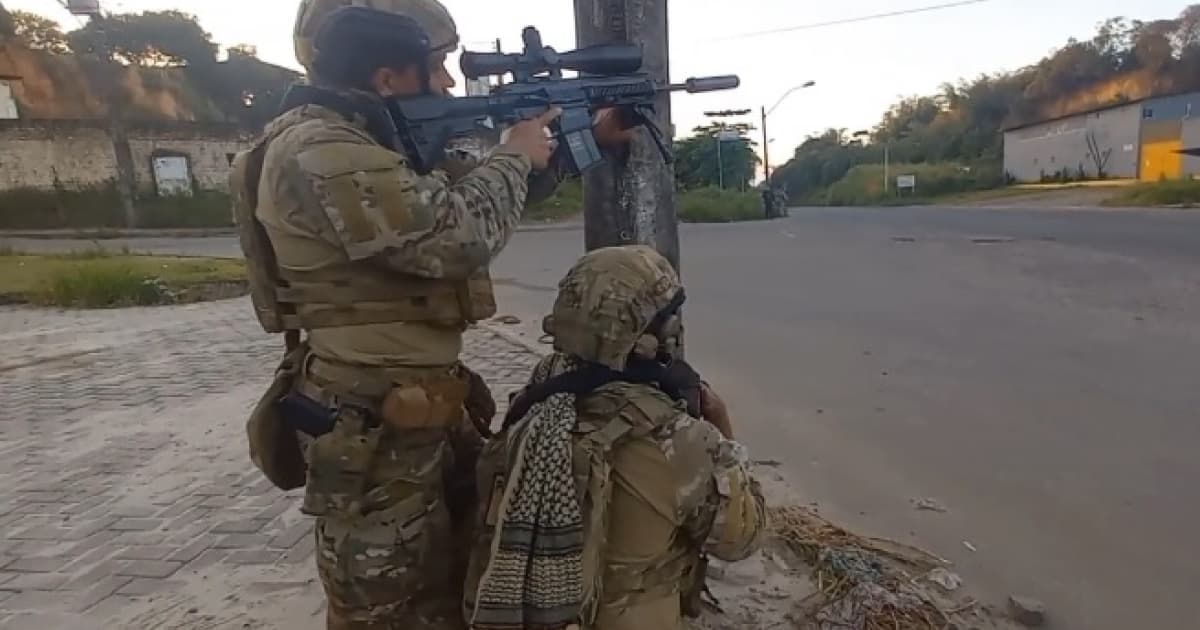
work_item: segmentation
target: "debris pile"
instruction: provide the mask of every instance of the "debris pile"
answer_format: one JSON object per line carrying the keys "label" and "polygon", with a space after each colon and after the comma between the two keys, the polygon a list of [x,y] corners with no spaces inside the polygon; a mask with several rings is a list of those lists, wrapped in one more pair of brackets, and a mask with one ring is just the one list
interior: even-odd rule
{"label": "debris pile", "polygon": [[784,507],[771,510],[773,534],[810,566],[817,591],[801,604],[804,619],[811,620],[822,630],[941,630],[952,625],[955,615],[975,607],[975,601],[959,607],[934,595],[926,587],[927,578],[949,563],[943,559],[917,548],[886,540],[860,536],[838,527],[809,509],[801,507]]}

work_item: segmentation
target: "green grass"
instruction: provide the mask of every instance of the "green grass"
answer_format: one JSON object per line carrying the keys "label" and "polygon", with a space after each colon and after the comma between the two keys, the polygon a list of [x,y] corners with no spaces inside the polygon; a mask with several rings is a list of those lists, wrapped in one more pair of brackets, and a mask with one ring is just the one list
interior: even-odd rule
{"label": "green grass", "polygon": [[104,308],[137,305],[166,304],[188,300],[188,290],[203,285],[221,283],[240,283],[245,281],[244,263],[236,260],[145,256],[118,254],[101,250],[57,255],[36,255],[9,251],[0,252],[0,294],[5,300],[52,306],[80,308]]}
{"label": "green grass", "polygon": [[677,197],[677,212],[681,221],[691,223],[722,223],[761,220],[765,218],[760,194],[756,191],[743,192],[713,188],[703,188],[680,193]]}
{"label": "green grass", "polygon": [[[997,188],[1004,184],[1003,176],[995,165],[986,165],[967,168],[960,164],[941,163],[937,164],[901,164],[893,165],[890,172],[889,190],[884,191],[883,165],[860,165],[853,168],[840,180],[831,186],[827,192],[826,203],[835,206],[864,205],[897,205],[919,203],[927,203],[932,199],[950,195]],[[916,175],[916,192],[901,194],[895,187],[895,178],[899,175]]]}
{"label": "green grass", "polygon": [[560,183],[554,194],[550,198],[529,206],[524,215],[525,220],[531,222],[551,222],[565,220],[581,214],[584,209],[582,183],[580,179],[572,179]]}
{"label": "green grass", "polygon": [[1139,184],[1125,188],[1104,202],[1104,205],[1133,207],[1138,206],[1172,206],[1193,207],[1200,206],[1200,180],[1189,179],[1187,180],[1170,180],[1152,183]]}

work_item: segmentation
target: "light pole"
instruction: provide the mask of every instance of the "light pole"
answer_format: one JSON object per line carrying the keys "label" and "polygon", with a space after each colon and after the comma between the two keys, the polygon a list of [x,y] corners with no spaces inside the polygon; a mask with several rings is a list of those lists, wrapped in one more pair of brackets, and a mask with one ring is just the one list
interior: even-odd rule
{"label": "light pole", "polygon": [[771,170],[769,154],[768,128],[767,124],[769,116],[792,94],[800,90],[815,86],[816,82],[811,80],[795,86],[786,91],[769,110],[765,105],[761,108],[762,120],[763,153],[764,169],[764,183],[770,188],[770,180]]}
{"label": "light pole", "polygon": [[[885,195],[890,192],[890,140],[884,140],[883,145],[884,151],[883,155],[884,159],[883,164],[883,175],[884,191]],[[854,138],[869,138],[871,132],[864,130],[853,133]]]}

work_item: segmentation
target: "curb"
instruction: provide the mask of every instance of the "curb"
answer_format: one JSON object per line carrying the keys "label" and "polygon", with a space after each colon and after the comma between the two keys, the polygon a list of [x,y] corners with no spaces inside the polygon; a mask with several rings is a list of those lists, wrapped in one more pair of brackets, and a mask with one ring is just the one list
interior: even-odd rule
{"label": "curb", "polygon": [[130,230],[116,229],[24,231],[20,230],[0,231],[0,238],[15,238],[39,240],[110,240],[140,238],[203,238],[219,236],[235,236],[237,233],[235,228],[203,228],[201,229],[170,229]]}
{"label": "curb", "polygon": [[[160,229],[130,230],[115,228],[113,229],[78,230],[0,230],[0,238],[14,238],[40,240],[109,240],[143,238],[205,238],[223,236],[237,236],[236,228]],[[542,223],[520,224],[515,231],[524,232],[573,231],[583,229],[583,224],[578,222],[567,222],[563,223]]]}

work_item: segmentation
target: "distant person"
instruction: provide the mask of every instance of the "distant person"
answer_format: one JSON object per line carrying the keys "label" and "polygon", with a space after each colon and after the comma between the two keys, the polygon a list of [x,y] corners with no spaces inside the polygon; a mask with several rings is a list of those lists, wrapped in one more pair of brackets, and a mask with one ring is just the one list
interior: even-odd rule
{"label": "distant person", "polygon": [[769,186],[764,185],[761,191],[762,202],[764,213],[764,218],[769,219],[774,218],[775,214],[774,206],[776,202],[775,196],[772,190]]}
{"label": "distant person", "polygon": [[697,615],[704,586],[706,553],[728,562],[744,559],[757,550],[766,525],[764,498],[749,470],[747,450],[733,439],[732,423],[724,403],[678,355],[684,289],[669,262],[648,246],[604,248],[587,254],[567,273],[546,326],[557,352],[538,364],[527,387],[513,398],[503,431],[486,445],[478,470],[481,503],[465,594],[465,613],[473,629],[683,630],[683,617]]}

